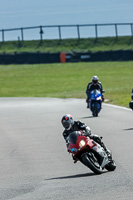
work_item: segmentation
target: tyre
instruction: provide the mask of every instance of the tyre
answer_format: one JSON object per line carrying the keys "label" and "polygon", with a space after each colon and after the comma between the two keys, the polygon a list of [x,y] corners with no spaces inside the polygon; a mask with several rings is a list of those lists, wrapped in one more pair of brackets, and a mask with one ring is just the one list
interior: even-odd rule
{"label": "tyre", "polygon": [[96,174],[101,174],[102,173],[102,169],[100,165],[99,164],[97,159],[93,153],[90,154],[92,155],[88,154],[83,154],[82,156],[82,160],[83,164],[89,168]]}
{"label": "tyre", "polygon": [[96,113],[95,111],[91,114],[93,114],[93,117],[98,117],[98,113]]}
{"label": "tyre", "polygon": [[105,170],[106,169],[109,171],[114,171],[116,169],[116,165],[113,159],[112,161],[105,166]]}
{"label": "tyre", "polygon": [[94,107],[93,113],[92,113],[94,117],[98,117],[98,104],[99,103],[95,102]]}

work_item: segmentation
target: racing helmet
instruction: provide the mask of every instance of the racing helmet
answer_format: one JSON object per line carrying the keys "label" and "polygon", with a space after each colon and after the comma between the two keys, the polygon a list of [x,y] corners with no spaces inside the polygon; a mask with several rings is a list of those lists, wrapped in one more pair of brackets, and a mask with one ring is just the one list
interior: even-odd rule
{"label": "racing helmet", "polygon": [[93,84],[97,84],[98,82],[98,77],[97,76],[93,76],[92,79]]}
{"label": "racing helmet", "polygon": [[67,114],[63,116],[61,122],[63,126],[66,130],[70,130],[74,123],[72,116],[69,114]]}

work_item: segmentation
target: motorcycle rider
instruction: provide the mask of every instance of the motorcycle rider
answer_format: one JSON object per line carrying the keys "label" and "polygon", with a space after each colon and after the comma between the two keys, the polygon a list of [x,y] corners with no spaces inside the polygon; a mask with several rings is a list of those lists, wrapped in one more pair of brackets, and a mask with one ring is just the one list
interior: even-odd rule
{"label": "motorcycle rider", "polygon": [[132,92],[131,99],[132,99],[129,103],[129,107],[133,110],[133,90],[132,88]]}
{"label": "motorcycle rider", "polygon": [[102,95],[102,101],[104,101],[103,91],[103,87],[97,76],[93,76],[92,79],[92,81],[88,83],[86,91],[87,97],[86,101],[87,105],[87,108],[89,108],[89,100],[91,91],[95,89],[100,90],[100,91]]}
{"label": "motorcycle rider", "polygon": [[[102,141],[102,137],[100,137],[97,135],[92,134],[90,128],[84,123],[80,121],[74,121],[71,115],[69,114],[67,114],[63,116],[61,122],[63,126],[66,129],[63,132],[63,136],[67,143],[67,138],[71,132],[76,131],[83,131],[83,135],[90,138],[91,139],[92,139],[103,147],[108,156],[109,159],[112,159],[111,156],[110,152],[106,147]],[[77,161],[73,156],[74,163],[78,162]]]}

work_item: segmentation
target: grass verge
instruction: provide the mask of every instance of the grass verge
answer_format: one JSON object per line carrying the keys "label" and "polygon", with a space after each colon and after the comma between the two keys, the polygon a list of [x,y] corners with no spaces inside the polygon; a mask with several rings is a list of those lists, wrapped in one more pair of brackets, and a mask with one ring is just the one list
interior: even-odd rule
{"label": "grass verge", "polygon": [[108,102],[117,105],[128,107],[128,104],[131,99],[131,93],[133,85],[133,62],[132,61],[128,62],[110,62],[76,63],[52,64],[27,65],[0,65],[0,80],[1,84],[0,93],[0,97],[46,97],[69,98],[87,98],[85,93],[87,85],[93,75],[97,75],[102,83],[105,91],[105,98],[109,100]]}
{"label": "grass verge", "polygon": [[63,52],[74,52],[72,51],[79,52],[89,52],[87,51],[95,52],[99,51],[118,50],[132,50],[133,48],[133,37],[128,36],[119,37],[118,38],[114,37],[107,37],[99,38],[95,39],[95,38],[77,39],[73,39],[53,40],[43,40],[42,42],[38,41],[23,41],[25,42],[17,41],[1,42],[0,45],[0,53],[10,53],[19,52],[17,53],[24,52],[38,52],[36,51],[43,52],[48,52],[52,53],[65,51]]}

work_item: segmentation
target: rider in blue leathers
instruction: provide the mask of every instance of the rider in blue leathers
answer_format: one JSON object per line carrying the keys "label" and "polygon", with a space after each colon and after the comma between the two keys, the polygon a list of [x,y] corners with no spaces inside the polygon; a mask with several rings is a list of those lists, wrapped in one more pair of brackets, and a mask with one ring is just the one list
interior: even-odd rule
{"label": "rider in blue leathers", "polygon": [[102,101],[104,101],[103,90],[103,88],[101,82],[98,81],[98,77],[97,76],[93,76],[92,79],[93,80],[89,83],[88,83],[86,91],[87,99],[86,98],[87,108],[89,108],[89,100],[91,91],[95,89],[100,90],[100,91],[102,95]]}

